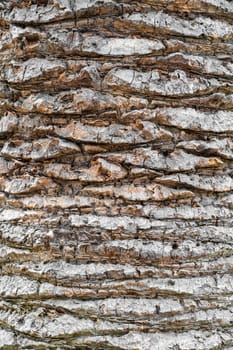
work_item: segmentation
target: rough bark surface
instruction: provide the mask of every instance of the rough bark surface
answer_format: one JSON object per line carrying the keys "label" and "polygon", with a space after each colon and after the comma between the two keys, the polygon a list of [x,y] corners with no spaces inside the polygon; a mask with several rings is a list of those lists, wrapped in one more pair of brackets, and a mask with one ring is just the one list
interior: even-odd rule
{"label": "rough bark surface", "polygon": [[0,216],[0,349],[196,350],[233,349],[233,248],[232,243],[233,199],[233,3],[229,0],[146,0],[142,1],[86,0],[2,0],[0,4],[1,60],[0,75],[0,199],[1,203]]}

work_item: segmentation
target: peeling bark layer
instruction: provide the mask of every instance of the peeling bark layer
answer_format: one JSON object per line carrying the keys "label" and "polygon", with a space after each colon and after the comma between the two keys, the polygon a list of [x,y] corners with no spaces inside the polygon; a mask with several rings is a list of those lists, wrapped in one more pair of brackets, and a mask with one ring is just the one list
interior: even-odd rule
{"label": "peeling bark layer", "polygon": [[0,6],[1,53],[0,88],[0,262],[1,266],[0,289],[0,349],[9,349],[190,350],[233,349],[232,309],[233,293],[232,263],[233,187],[233,3],[226,0],[162,0],[156,1],[70,0],[2,0]]}

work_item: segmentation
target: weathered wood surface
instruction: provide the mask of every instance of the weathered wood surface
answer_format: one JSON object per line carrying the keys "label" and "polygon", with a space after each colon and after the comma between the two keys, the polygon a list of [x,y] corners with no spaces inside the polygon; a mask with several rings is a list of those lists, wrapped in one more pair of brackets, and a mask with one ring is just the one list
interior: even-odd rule
{"label": "weathered wood surface", "polygon": [[233,262],[233,78],[233,2],[228,0],[147,0],[143,1],[85,0],[2,0],[0,4],[1,51],[0,88],[0,202],[1,271],[0,284],[0,349],[43,349],[200,350],[233,349],[233,280],[232,276]]}

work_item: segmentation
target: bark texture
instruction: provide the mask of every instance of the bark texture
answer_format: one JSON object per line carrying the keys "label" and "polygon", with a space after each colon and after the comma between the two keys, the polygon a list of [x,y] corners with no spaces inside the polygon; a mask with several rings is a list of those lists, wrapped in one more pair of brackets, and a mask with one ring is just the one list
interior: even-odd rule
{"label": "bark texture", "polygon": [[228,0],[148,0],[140,1],[120,0],[1,0],[0,5],[0,81],[0,200],[1,204],[0,215],[0,349],[193,350],[233,350],[233,264],[232,236],[233,211],[233,2]]}

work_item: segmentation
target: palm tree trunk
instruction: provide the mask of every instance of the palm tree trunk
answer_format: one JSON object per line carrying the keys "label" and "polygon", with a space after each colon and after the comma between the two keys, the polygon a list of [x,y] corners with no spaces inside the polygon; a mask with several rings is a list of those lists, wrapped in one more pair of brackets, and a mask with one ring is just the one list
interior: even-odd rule
{"label": "palm tree trunk", "polygon": [[195,350],[233,349],[232,309],[233,291],[232,264],[233,138],[233,3],[226,0],[148,0],[142,1],[92,0],[2,0],[0,6],[1,51],[0,132],[1,151],[0,158],[0,252],[1,266],[0,289],[0,349],[42,349]]}

